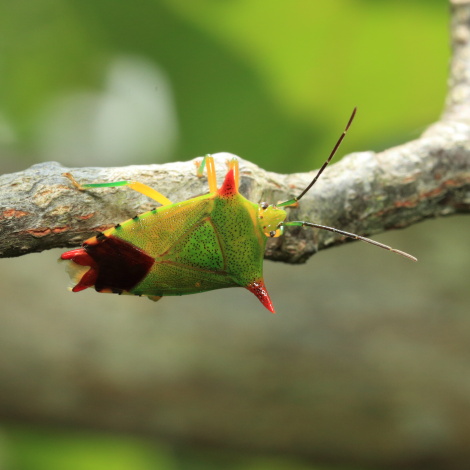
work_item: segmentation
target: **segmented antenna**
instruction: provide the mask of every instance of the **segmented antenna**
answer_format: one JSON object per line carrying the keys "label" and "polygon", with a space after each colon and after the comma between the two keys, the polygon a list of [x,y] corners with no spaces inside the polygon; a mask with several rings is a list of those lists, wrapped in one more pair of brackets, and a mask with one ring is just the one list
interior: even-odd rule
{"label": "segmented antenna", "polygon": [[309,222],[299,221],[293,221],[289,222],[284,222],[279,225],[282,226],[307,226],[321,229],[325,230],[345,236],[350,238],[363,241],[373,245],[387,250],[405,257],[413,261],[417,261],[417,258],[407,253],[384,244],[369,238],[368,238],[352,233],[337,229],[333,227],[323,225]]}
{"label": "segmented antenna", "polygon": [[336,143],[327,160],[323,164],[309,185],[302,191],[300,195],[292,199],[276,205],[277,207],[288,206],[294,204],[302,198],[311,188],[317,181],[336,153],[353,121],[357,111],[357,107],[355,107],[343,132]]}

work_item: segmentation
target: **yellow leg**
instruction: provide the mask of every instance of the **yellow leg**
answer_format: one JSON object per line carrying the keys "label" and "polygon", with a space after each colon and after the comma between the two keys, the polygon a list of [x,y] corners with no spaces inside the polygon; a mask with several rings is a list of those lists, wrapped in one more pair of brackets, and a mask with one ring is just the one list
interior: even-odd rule
{"label": "yellow leg", "polygon": [[239,163],[237,159],[234,158],[230,160],[227,163],[229,169],[233,169],[234,173],[234,178],[236,186],[236,190],[238,191],[239,185]]}
{"label": "yellow leg", "polygon": [[158,202],[162,205],[168,205],[173,203],[169,199],[164,196],[159,192],[148,186],[142,183],[135,181],[123,181],[107,183],[90,184],[86,184],[82,185],[76,181],[74,177],[69,173],[64,173],[63,176],[67,177],[77,189],[84,190],[90,188],[114,187],[123,186],[128,186],[132,189],[143,194],[152,199]]}
{"label": "yellow leg", "polygon": [[129,181],[127,185],[132,189],[143,194],[160,203],[162,206],[172,204],[172,201],[167,198],[159,192],[152,188],[142,183],[134,181]]}
{"label": "yellow leg", "polygon": [[210,155],[206,155],[201,162],[196,164],[198,168],[197,173],[198,178],[203,176],[204,167],[207,167],[207,176],[209,187],[210,193],[215,193],[217,190],[217,183],[215,167],[214,158]]}
{"label": "yellow leg", "polygon": [[207,156],[206,162],[207,168],[207,175],[210,193],[215,193],[217,190],[217,181],[214,160],[212,156]]}

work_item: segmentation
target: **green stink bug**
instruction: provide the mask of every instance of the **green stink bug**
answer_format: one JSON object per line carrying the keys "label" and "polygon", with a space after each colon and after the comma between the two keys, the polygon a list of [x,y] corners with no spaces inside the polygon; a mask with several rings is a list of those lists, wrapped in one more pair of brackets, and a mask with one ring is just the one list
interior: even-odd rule
{"label": "green stink bug", "polygon": [[155,190],[139,182],[129,181],[79,185],[70,174],[65,174],[78,189],[127,186],[156,200],[161,206],[119,224],[85,241],[80,248],[62,254],[61,259],[70,261],[70,274],[76,284],[71,291],[77,292],[93,286],[96,291],[123,294],[145,295],[155,301],[163,296],[192,294],[227,287],[243,287],[254,293],[266,308],[274,314],[274,309],[263,280],[263,259],[267,238],[282,235],[285,226],[309,226],[334,232],[347,237],[364,241],[399,254],[416,261],[413,256],[370,239],[331,227],[304,221],[285,221],[287,214],[284,208],[295,204],[310,190],[333,157],[352,123],[356,110],[354,110],[345,129],[327,159],[311,182],[297,197],[278,204],[254,203],[243,197],[238,190],[239,177],[238,160],[231,160],[222,187],[217,187],[214,159],[210,156],[204,157],[198,169],[198,176],[202,176],[203,171],[206,166],[210,193],[175,204]]}

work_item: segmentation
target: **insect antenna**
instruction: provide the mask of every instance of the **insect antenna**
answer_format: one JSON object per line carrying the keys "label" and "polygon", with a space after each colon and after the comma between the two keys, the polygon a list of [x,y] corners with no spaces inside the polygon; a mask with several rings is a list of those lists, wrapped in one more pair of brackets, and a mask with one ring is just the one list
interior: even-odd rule
{"label": "insect antenna", "polygon": [[286,226],[307,226],[321,229],[325,230],[345,236],[350,238],[363,241],[373,245],[403,256],[413,261],[417,261],[417,258],[407,253],[400,250],[395,249],[389,246],[368,238],[352,233],[337,229],[333,227],[323,225],[315,223],[300,221],[292,221],[279,224],[283,227]]}
{"label": "insect antenna", "polygon": [[317,181],[324,170],[326,168],[337,151],[343,140],[356,115],[357,107],[355,107],[343,132],[336,143],[328,158],[323,164],[313,179],[307,187],[303,190],[299,196],[297,196],[290,200],[277,204],[277,207],[287,206],[295,204],[298,201],[306,194]]}
{"label": "insect antenna", "polygon": [[[407,253],[376,241],[359,235],[341,230],[336,228],[315,223],[300,221],[291,221],[289,222],[282,222],[278,225],[278,229],[289,226],[307,226],[322,229],[354,239],[363,241],[373,245],[403,256],[413,261],[417,261],[417,258]],[[355,107],[343,132],[339,138],[326,161],[323,164],[311,182],[297,197],[279,204],[276,207],[289,206],[294,204],[298,201],[309,191],[319,178],[322,173],[328,165],[337,151],[353,121],[356,114],[357,108]]]}

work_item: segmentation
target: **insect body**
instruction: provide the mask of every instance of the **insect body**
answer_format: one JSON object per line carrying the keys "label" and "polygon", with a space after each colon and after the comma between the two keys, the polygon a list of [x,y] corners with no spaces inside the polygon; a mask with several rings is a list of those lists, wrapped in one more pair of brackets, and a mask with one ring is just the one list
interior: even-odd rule
{"label": "insect body", "polygon": [[205,156],[199,168],[199,176],[206,165],[210,193],[178,203],[173,203],[155,190],[138,182],[122,182],[80,185],[71,176],[66,174],[79,189],[120,186],[126,185],[158,201],[162,206],[121,223],[85,241],[82,247],[62,254],[61,259],[70,261],[71,278],[77,283],[72,290],[78,292],[92,286],[99,292],[123,293],[147,296],[155,301],[163,296],[192,294],[227,287],[243,287],[254,293],[266,308],[274,314],[274,309],[263,280],[263,259],[267,238],[281,235],[285,226],[310,226],[328,230],[353,238],[362,240],[403,255],[414,260],[412,256],[372,240],[330,227],[303,221],[285,221],[287,215],[284,207],[295,204],[311,188],[331,159],[336,151],[354,117],[355,110],[346,128],[329,157],[308,187],[297,197],[279,204],[252,203],[238,192],[239,173],[237,160],[232,160],[222,185],[218,189],[213,157]]}

